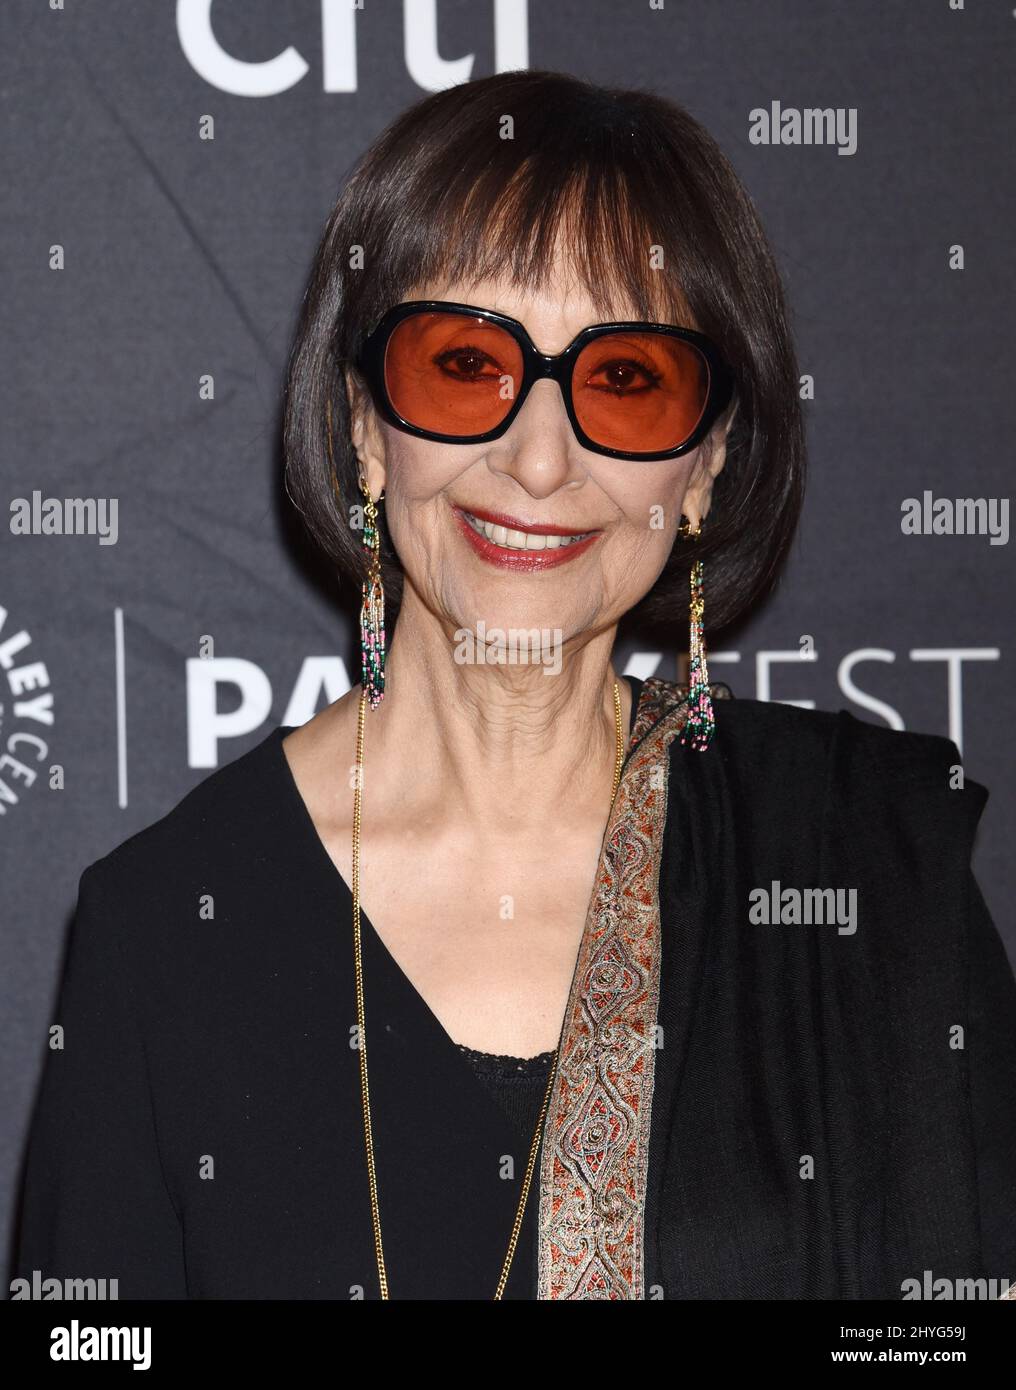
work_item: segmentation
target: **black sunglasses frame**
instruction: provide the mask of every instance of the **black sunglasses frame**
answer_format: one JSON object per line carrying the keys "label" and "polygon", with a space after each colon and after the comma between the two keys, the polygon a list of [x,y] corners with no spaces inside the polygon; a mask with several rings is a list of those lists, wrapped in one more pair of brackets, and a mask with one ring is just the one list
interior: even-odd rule
{"label": "black sunglasses frame", "polygon": [[[389,309],[368,336],[354,361],[367,383],[377,410],[390,424],[410,434],[433,441],[460,444],[490,442],[504,436],[521,409],[534,382],[548,378],[558,383],[573,431],[581,446],[593,452],[613,458],[640,461],[652,461],[678,457],[692,450],[702,441],[733,396],[733,375],[716,345],[702,333],[673,325],[627,321],[593,325],[582,330],[560,354],[539,353],[521,322],[498,312],[456,302],[422,300],[402,302]],[[402,321],[421,312],[447,312],[480,319],[507,330],[519,345],[523,359],[522,381],[513,404],[501,422],[490,431],[468,436],[443,434],[413,425],[394,409],[385,382],[384,361],[391,333]],[[634,452],[612,449],[591,439],[579,424],[572,399],[571,386],[574,363],[588,342],[616,331],[635,331],[663,333],[689,342],[699,350],[709,369],[709,389],[703,412],[691,436],[666,451]]]}

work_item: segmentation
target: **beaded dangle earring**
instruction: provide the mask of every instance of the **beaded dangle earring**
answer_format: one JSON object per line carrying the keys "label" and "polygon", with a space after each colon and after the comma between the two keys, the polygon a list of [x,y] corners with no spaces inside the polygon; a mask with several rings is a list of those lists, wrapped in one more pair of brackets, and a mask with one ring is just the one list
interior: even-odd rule
{"label": "beaded dangle earring", "polygon": [[[690,575],[690,615],[688,716],[679,741],[699,751],[705,751],[710,745],[715,725],[708,670],[703,625],[704,602],[703,597],[703,562],[699,559],[692,564]],[[700,520],[694,532],[690,530],[690,523],[686,518],[679,528],[679,535],[699,539],[703,525]]]}
{"label": "beaded dangle earring", "polygon": [[[360,623],[362,658],[361,681],[363,692],[368,695],[371,709],[376,709],[383,698],[386,649],[384,610],[384,591],[381,575],[377,504],[385,498],[383,488],[375,503],[362,472],[358,476],[359,485],[366,500],[364,504],[365,524],[363,530],[362,543],[369,556],[368,575],[363,583]],[[331,400],[326,401],[326,438],[332,487],[339,510],[343,510],[343,501],[335,469],[332,444],[332,423]]]}
{"label": "beaded dangle earring", "polygon": [[[360,619],[362,658],[362,686],[369,699],[371,709],[376,709],[381,702],[384,692],[386,648],[385,637],[384,592],[381,574],[377,507],[362,473],[359,478],[360,487],[366,498],[364,513],[363,544],[370,558],[367,578],[363,582],[363,594]],[[377,500],[377,504],[384,499],[383,489]]]}

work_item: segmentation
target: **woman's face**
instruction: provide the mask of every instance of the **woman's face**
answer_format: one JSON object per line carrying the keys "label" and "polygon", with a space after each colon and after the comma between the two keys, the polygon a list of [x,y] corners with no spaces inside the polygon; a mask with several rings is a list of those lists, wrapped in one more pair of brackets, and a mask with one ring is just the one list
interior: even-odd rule
{"label": "woman's face", "polygon": [[[499,628],[552,630],[566,644],[611,627],[649,591],[667,561],[683,511],[694,526],[707,512],[712,481],[725,461],[722,419],[702,447],[675,459],[652,461],[617,460],[585,449],[574,436],[557,383],[536,381],[508,432],[493,442],[456,445],[420,439],[390,426],[378,417],[367,396],[351,387],[352,437],[373,497],[383,490],[387,525],[405,574],[404,611],[412,593],[436,617],[454,631]],[[423,283],[404,298],[456,301],[498,311],[522,322],[539,351],[558,353],[586,326],[603,320],[579,282],[558,275],[544,293],[522,292],[499,280]],[[596,536],[586,544],[536,551],[536,562],[526,562],[530,550],[498,549],[501,532],[492,539],[478,537],[462,513],[499,513],[518,521],[518,530],[543,525]]]}

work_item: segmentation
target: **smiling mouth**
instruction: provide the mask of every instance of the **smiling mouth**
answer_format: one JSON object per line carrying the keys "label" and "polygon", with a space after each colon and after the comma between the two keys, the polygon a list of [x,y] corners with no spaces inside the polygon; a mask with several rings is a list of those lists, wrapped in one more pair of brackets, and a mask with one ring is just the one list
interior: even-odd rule
{"label": "smiling mouth", "polygon": [[493,545],[507,550],[541,552],[545,550],[561,549],[578,543],[597,533],[592,531],[577,533],[534,533],[511,528],[481,519],[460,507],[461,514],[474,531]]}

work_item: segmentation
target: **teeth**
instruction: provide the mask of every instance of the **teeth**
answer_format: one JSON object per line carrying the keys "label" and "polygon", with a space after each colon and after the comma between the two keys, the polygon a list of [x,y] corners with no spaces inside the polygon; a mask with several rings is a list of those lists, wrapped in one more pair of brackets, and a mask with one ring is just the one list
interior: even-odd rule
{"label": "teeth", "polygon": [[554,549],[577,543],[592,533],[578,533],[566,536],[537,534],[528,533],[483,521],[464,511],[463,514],[474,530],[494,544],[506,548],[522,550],[540,551],[546,549]]}

